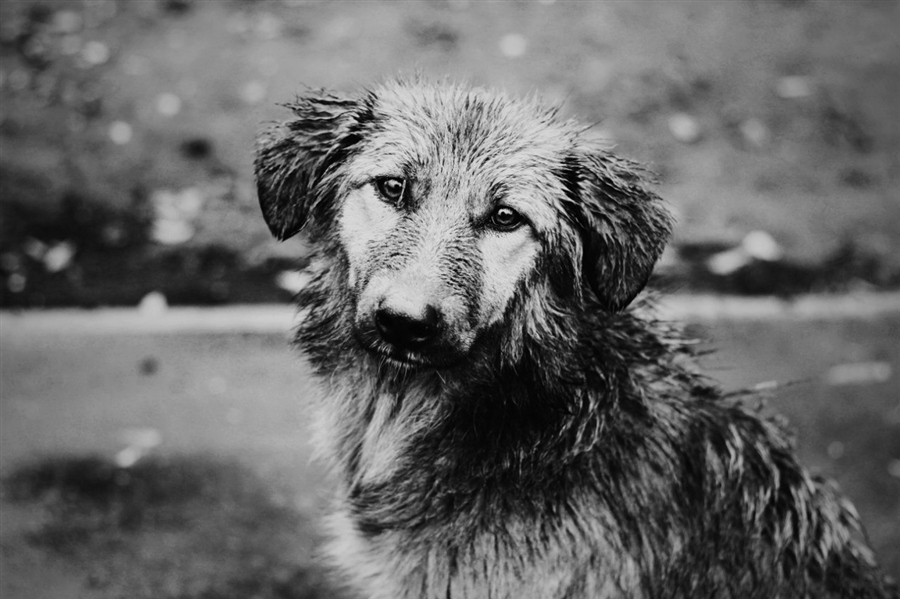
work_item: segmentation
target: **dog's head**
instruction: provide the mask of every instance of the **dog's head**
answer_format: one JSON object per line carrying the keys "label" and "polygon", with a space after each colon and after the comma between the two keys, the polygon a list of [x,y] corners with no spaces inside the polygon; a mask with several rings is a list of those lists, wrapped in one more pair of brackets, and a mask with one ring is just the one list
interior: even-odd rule
{"label": "dog's head", "polygon": [[343,265],[356,340],[369,350],[404,365],[440,367],[463,361],[479,338],[504,320],[536,335],[552,316],[568,309],[622,310],[645,284],[670,232],[670,218],[658,198],[645,187],[637,167],[582,139],[581,127],[532,100],[515,100],[496,93],[436,83],[395,82],[353,99],[322,92],[310,93],[289,106],[295,118],[264,131],[257,146],[256,171],[259,199],[268,227],[281,240],[302,231]]}

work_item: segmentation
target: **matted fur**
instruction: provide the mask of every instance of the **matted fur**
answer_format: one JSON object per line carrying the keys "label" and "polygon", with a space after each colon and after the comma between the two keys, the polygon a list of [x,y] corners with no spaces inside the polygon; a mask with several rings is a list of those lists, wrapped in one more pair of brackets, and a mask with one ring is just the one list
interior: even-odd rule
{"label": "matted fur", "polygon": [[[296,338],[321,380],[324,394],[315,404],[317,444],[340,478],[326,551],[342,579],[363,598],[758,598],[892,597],[862,540],[856,513],[829,483],[811,476],[797,464],[789,436],[781,426],[741,404],[724,400],[717,386],[694,372],[691,347],[674,328],[655,320],[645,299],[628,307],[643,286],[670,233],[671,219],[637,166],[584,139],[582,127],[532,99],[514,100],[500,93],[414,79],[390,82],[353,98],[312,91],[287,105],[294,117],[265,131],[258,142],[256,170],[261,209],[273,233],[282,239],[303,231],[315,250],[312,281],[297,299],[306,315]],[[407,315],[437,314],[439,335],[423,347],[393,343],[377,320],[384,305]],[[511,207],[526,219],[523,225],[505,230],[491,220],[498,206]],[[402,197],[391,201],[379,185],[386,177],[404,184]]]}

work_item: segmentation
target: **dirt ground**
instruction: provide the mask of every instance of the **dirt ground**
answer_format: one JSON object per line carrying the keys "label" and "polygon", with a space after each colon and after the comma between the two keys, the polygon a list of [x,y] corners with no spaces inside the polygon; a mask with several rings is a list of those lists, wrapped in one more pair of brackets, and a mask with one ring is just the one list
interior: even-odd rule
{"label": "dirt ground", "polygon": [[[519,94],[536,93],[595,126],[593,133],[655,170],[680,220],[675,246],[662,267],[674,286],[757,294],[900,287],[900,53],[900,4],[891,1],[815,0],[692,2],[441,1],[405,2],[113,0],[7,0],[0,4],[0,256],[2,307],[134,305],[149,291],[163,292],[174,305],[285,300],[291,294],[277,285],[276,276],[304,252],[302,246],[272,243],[259,216],[251,174],[253,139],[262,122],[287,116],[277,105],[312,86],[352,91],[400,72],[461,79]],[[754,230],[770,235],[779,256],[724,273],[707,268],[710,255],[738,245]]]}
{"label": "dirt ground", "polygon": [[[1,343],[0,468],[3,478],[0,596],[11,599],[125,598],[172,599],[324,598],[319,572],[310,565],[315,533],[312,525],[326,484],[324,473],[311,466],[302,399],[310,391],[305,369],[291,353],[285,335],[196,335],[176,336],[19,335],[9,326]],[[118,467],[129,447],[149,453],[127,470]]]}
{"label": "dirt ground", "polygon": [[[11,599],[119,598],[188,599],[316,599],[336,596],[313,559],[318,518],[329,488],[328,475],[310,461],[304,398],[314,392],[303,364],[290,351],[284,334],[111,334],[88,329],[62,334],[45,327],[18,327],[8,319],[0,345],[0,474],[4,480],[0,510],[0,596]],[[704,369],[732,390],[773,381],[794,384],[780,391],[767,392],[769,409],[787,416],[797,432],[801,459],[816,471],[836,479],[858,509],[886,572],[900,578],[900,407],[895,373],[900,369],[900,318],[896,314],[879,320],[758,322],[754,320],[692,325],[692,332],[714,341],[721,351],[704,359]]]}

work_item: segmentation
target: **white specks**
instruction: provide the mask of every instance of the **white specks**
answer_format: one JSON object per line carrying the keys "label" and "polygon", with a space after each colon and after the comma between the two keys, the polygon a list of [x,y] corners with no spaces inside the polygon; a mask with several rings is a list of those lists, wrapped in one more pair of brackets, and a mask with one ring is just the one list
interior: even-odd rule
{"label": "white specks", "polygon": [[254,80],[246,83],[241,90],[241,97],[244,102],[248,104],[257,104],[266,98],[268,91],[265,85],[262,81]]}
{"label": "white specks", "polygon": [[108,134],[111,141],[117,145],[126,145],[133,139],[133,131],[131,126],[129,123],[122,121],[114,121],[110,126]]}
{"label": "white specks", "polygon": [[776,92],[778,96],[784,99],[798,99],[810,96],[813,92],[813,86],[812,79],[807,76],[789,76],[781,77],[776,84]]}
{"label": "white specks", "polygon": [[196,231],[192,222],[201,212],[205,199],[202,191],[196,187],[190,187],[176,192],[165,190],[158,190],[152,194],[151,199],[155,214],[155,218],[151,230],[151,237],[155,242],[165,245],[176,245],[184,243],[191,239]]}
{"label": "white specks", "polygon": [[501,53],[508,58],[518,58],[524,55],[527,50],[527,40],[523,35],[516,33],[512,33],[505,35],[500,39],[499,46]]}
{"label": "white specks", "polygon": [[312,278],[311,274],[304,271],[287,270],[279,273],[276,279],[276,284],[283,289],[292,293],[299,293],[308,285]]}
{"label": "white specks", "polygon": [[770,131],[763,121],[757,118],[749,118],[740,123],[739,129],[743,138],[748,145],[755,148],[763,148],[769,143],[771,136]]}
{"label": "white specks", "polygon": [[779,261],[783,256],[783,249],[771,235],[764,231],[751,231],[743,239],[739,246],[713,255],[707,260],[706,265],[711,273],[721,276],[732,274],[755,260],[764,261]]}
{"label": "white specks", "polygon": [[743,238],[741,246],[747,255],[758,260],[769,261],[776,261],[782,258],[783,252],[780,246],[774,238],[768,232],[756,230],[749,233]]}
{"label": "white specks", "polygon": [[777,380],[771,380],[758,383],[753,386],[753,389],[757,391],[770,391],[779,388],[780,384]]}
{"label": "white specks", "polygon": [[121,468],[129,468],[136,464],[145,453],[139,448],[134,446],[130,446],[118,452],[114,458],[116,465]]}
{"label": "white specks", "polygon": [[685,113],[675,113],[669,117],[668,124],[670,131],[675,139],[682,143],[689,144],[695,143],[701,138],[702,132],[698,121],[693,117]]}
{"label": "white specks", "polygon": [[162,435],[158,429],[149,428],[134,428],[124,429],[119,436],[122,441],[130,445],[134,445],[148,449],[159,446],[162,442]]}
{"label": "white specks", "polygon": [[25,255],[37,261],[42,261],[44,256],[48,249],[47,244],[37,239],[29,237],[22,243],[22,250]]}
{"label": "white specks", "polygon": [[70,242],[59,242],[49,248],[43,257],[43,263],[46,270],[51,273],[61,272],[67,268],[71,263],[76,251],[75,245]]}
{"label": "white specks", "polygon": [[27,278],[22,273],[13,273],[8,276],[6,283],[8,289],[12,293],[20,293],[25,290],[27,283]]}
{"label": "white specks", "polygon": [[111,55],[109,47],[104,43],[97,41],[88,41],[83,47],[81,51],[81,57],[88,66],[96,66],[104,64],[108,61]]}
{"label": "white specks", "polygon": [[825,379],[827,383],[832,386],[861,385],[887,382],[892,376],[892,369],[890,364],[886,362],[873,361],[869,362],[846,363],[834,366],[828,370]]}
{"label": "white specks", "polygon": [[161,219],[154,222],[151,229],[151,238],[157,243],[164,245],[180,245],[190,240],[193,236],[195,232],[194,226],[184,220],[169,220]]}
{"label": "white specks", "polygon": [[162,116],[172,117],[177,115],[182,110],[182,101],[178,96],[172,93],[163,93],[158,95],[156,101],[156,109]]}
{"label": "white specks", "polygon": [[162,435],[156,428],[137,428],[133,429],[126,429],[120,433],[120,437],[128,446],[117,453],[114,459],[115,463],[121,468],[127,468],[131,467],[154,448],[158,446],[162,443]]}
{"label": "white specks", "polygon": [[889,475],[895,478],[900,478],[900,459],[892,459],[889,463],[887,468]]}
{"label": "white specks", "polygon": [[715,254],[706,260],[706,268],[712,273],[721,276],[725,276],[735,272],[742,268],[749,263],[749,257],[739,248],[735,248]]}
{"label": "white specks", "polygon": [[156,290],[145,295],[138,304],[138,311],[142,316],[153,317],[160,316],[166,312],[168,308],[166,296]]}

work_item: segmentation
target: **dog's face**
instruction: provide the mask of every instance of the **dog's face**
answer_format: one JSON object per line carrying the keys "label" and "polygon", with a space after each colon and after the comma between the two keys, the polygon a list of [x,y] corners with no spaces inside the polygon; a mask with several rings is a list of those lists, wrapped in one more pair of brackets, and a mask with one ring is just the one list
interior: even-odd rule
{"label": "dog's face", "polygon": [[556,311],[567,302],[582,302],[587,294],[606,310],[621,309],[643,286],[668,234],[668,219],[655,197],[640,186],[633,166],[580,142],[577,128],[531,101],[514,101],[499,95],[435,84],[393,84],[353,101],[322,94],[301,99],[292,107],[298,119],[272,128],[261,138],[257,158],[257,178],[262,209],[273,232],[284,239],[304,227],[312,242],[332,247],[328,253],[344,261],[354,337],[366,349],[405,367],[442,367],[461,363],[483,333],[509,317],[515,299],[531,293],[530,312]]}

